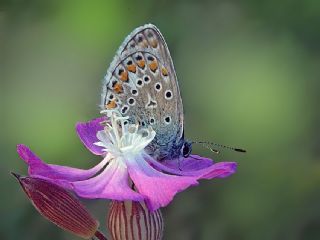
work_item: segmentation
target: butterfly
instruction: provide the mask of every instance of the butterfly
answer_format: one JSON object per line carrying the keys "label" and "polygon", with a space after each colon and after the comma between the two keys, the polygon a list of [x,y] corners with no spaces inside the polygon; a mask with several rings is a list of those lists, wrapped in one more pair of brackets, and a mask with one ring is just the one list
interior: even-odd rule
{"label": "butterfly", "polygon": [[128,123],[136,123],[143,127],[151,126],[156,133],[154,140],[148,145],[148,150],[157,160],[166,159],[173,159],[182,155],[187,157],[191,152],[191,142],[184,139],[184,121],[183,106],[178,84],[177,78],[170,53],[164,38],[157,27],[151,24],[147,24],[133,30],[127,37],[121,45],[116,54],[104,78],[101,100],[101,106],[102,110],[109,109],[118,110],[122,116],[129,116]]}
{"label": "butterfly", "polygon": [[127,123],[135,123],[142,127],[151,127],[156,132],[156,136],[147,148],[148,152],[158,160],[167,159],[174,159],[181,156],[187,157],[191,154],[192,146],[192,142],[184,139],[184,119],[183,106],[176,74],[170,53],[164,38],[157,27],[151,24],[146,24],[135,29],[129,34],[119,48],[104,78],[101,99],[101,110],[116,110],[123,116],[128,118]]}

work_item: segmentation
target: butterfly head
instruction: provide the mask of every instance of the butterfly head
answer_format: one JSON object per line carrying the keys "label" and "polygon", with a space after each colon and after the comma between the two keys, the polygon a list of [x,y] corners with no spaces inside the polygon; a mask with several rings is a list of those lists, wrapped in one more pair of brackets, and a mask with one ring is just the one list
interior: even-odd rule
{"label": "butterfly head", "polygon": [[181,155],[186,158],[189,157],[192,151],[192,142],[185,140],[184,144],[182,146],[181,151]]}

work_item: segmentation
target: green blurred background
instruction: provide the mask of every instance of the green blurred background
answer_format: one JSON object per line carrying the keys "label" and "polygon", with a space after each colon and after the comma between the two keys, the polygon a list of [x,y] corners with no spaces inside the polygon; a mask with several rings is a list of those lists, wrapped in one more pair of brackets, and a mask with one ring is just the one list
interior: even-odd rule
{"label": "green blurred background", "polygon": [[[85,121],[98,116],[101,81],[117,49],[127,34],[136,27],[150,22],[157,25],[167,40],[175,64],[184,103],[186,122],[186,137],[196,140],[213,140],[217,142],[246,148],[249,152],[245,155],[226,151],[217,156],[200,147],[196,146],[194,152],[220,160],[236,160],[239,164],[238,172],[229,179],[204,181],[199,186],[178,194],[170,206],[163,210],[165,217],[165,239],[190,240],[196,239],[253,240],[260,239],[302,240],[320,239],[320,152],[319,148],[320,54],[320,2],[316,0],[294,1],[255,1],[251,0],[179,1],[160,0],[156,1],[84,1],[0,0],[0,11],[1,134],[0,143],[1,160],[0,169],[0,239],[8,240],[67,239],[77,239],[43,219],[33,208],[16,182],[10,175],[10,170],[26,174],[26,166],[15,153],[16,143],[25,143],[47,162],[87,168],[100,160],[88,152],[81,144],[74,131],[74,124],[78,121]],[[86,201],[87,205],[104,226],[107,207],[106,201]]]}

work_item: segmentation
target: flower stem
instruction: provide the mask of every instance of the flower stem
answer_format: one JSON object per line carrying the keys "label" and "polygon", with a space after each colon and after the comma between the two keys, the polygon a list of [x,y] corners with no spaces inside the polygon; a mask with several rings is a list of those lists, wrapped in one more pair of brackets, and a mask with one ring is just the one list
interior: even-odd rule
{"label": "flower stem", "polygon": [[98,230],[97,230],[95,234],[95,237],[100,240],[108,240],[104,235],[103,233]]}

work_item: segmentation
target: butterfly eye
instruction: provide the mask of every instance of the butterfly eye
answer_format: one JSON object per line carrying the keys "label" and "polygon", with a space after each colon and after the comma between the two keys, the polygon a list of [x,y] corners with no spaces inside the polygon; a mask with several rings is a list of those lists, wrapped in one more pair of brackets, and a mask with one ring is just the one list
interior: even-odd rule
{"label": "butterfly eye", "polygon": [[185,142],[182,149],[182,154],[185,158],[189,156],[191,154],[192,148],[190,143],[186,142]]}
{"label": "butterfly eye", "polygon": [[169,90],[168,89],[165,93],[165,98],[168,100],[172,99],[172,92]]}

